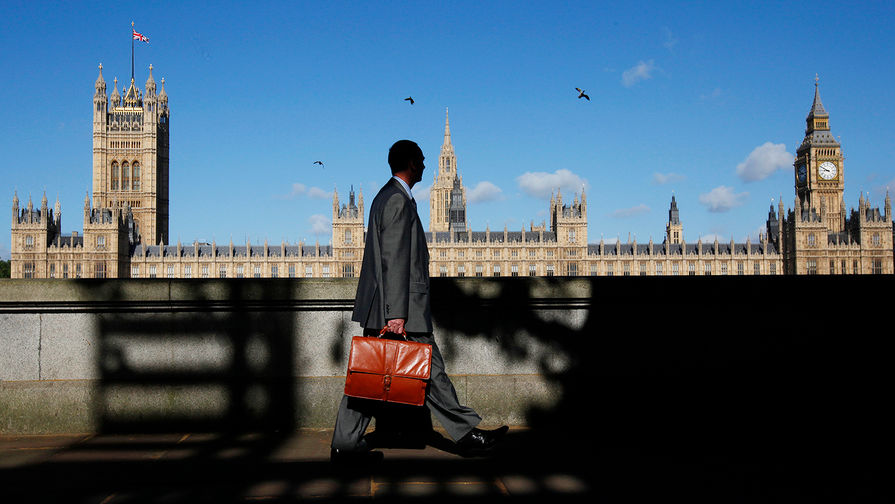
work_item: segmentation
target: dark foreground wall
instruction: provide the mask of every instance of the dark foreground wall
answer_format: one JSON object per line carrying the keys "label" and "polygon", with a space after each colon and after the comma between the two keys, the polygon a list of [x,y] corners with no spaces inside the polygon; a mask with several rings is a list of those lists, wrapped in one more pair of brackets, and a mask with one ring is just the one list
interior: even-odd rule
{"label": "dark foreground wall", "polygon": [[[892,446],[892,415],[888,406],[893,375],[889,292],[893,277],[726,277],[476,278],[432,280],[437,337],[462,400],[481,412],[487,423],[512,423],[576,438],[583,435],[603,446],[726,446],[834,450]],[[343,381],[348,338],[358,331],[349,319],[355,283],[352,279],[317,280],[156,280],[64,281],[0,281],[0,433],[246,430],[331,426]]]}

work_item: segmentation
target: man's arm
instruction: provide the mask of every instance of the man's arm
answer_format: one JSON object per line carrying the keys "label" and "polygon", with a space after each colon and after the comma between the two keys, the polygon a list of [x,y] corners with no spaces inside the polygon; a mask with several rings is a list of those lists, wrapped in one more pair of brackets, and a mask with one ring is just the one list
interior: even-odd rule
{"label": "man's arm", "polygon": [[399,334],[403,332],[403,326],[409,314],[409,291],[412,208],[406,197],[399,193],[394,193],[384,206],[380,223],[380,241],[383,295],[385,303],[385,315],[390,331]]}

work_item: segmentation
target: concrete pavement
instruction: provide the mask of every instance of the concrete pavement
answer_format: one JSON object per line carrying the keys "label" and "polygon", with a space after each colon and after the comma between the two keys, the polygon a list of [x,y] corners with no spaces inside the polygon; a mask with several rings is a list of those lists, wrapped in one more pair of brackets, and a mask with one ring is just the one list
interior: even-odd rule
{"label": "concrete pavement", "polygon": [[[464,458],[452,452],[452,444],[442,433],[434,432],[427,445],[399,440],[384,441],[371,434],[371,443],[391,445],[378,448],[386,454],[383,461],[375,466],[347,468],[329,464],[331,429],[303,430],[284,436],[261,434],[236,435],[188,433],[27,436],[0,437],[0,499],[6,502],[31,502],[35,501],[116,503],[131,502],[271,502],[363,500],[496,500],[552,497],[583,497],[593,489],[581,471],[545,470],[556,461],[544,460],[539,470],[506,463],[508,454],[500,453],[491,458]],[[506,439],[527,435],[524,429],[513,429]]]}
{"label": "concrete pavement", "polygon": [[892,461],[868,446],[794,445],[784,437],[764,443],[733,443],[730,437],[710,443],[689,438],[650,438],[632,435],[585,438],[569,424],[565,430],[510,429],[499,451],[491,458],[464,458],[452,452],[453,444],[438,429],[424,442],[370,435],[371,443],[384,453],[384,461],[369,467],[339,468],[329,462],[330,429],[300,430],[284,434],[168,433],[30,436],[0,436],[0,503],[52,502],[106,504],[148,502],[341,502],[345,501],[480,502],[661,502],[671,500],[718,502],[881,502],[891,495]]}

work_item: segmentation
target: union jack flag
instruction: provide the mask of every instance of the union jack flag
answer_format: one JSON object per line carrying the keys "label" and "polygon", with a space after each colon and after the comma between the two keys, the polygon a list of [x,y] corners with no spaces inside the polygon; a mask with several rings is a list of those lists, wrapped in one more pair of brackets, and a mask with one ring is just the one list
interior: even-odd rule
{"label": "union jack flag", "polygon": [[133,38],[134,40],[138,40],[149,43],[149,41],[148,37],[144,36],[143,34],[139,33],[132,29],[133,31]]}

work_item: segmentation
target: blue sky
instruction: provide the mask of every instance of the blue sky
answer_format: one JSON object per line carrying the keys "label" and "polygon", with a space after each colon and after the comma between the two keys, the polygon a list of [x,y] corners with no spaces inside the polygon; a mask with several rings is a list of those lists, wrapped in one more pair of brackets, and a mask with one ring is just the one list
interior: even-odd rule
{"label": "blue sky", "polygon": [[[862,191],[878,206],[895,180],[892,89],[895,84],[895,7],[889,2],[181,2],[3,2],[0,6],[0,64],[7,74],[0,97],[0,194],[11,205],[14,190],[22,201],[61,200],[64,232],[81,231],[84,194],[92,189],[91,103],[100,62],[111,94],[112,79],[130,80],[130,22],[151,41],[136,46],[136,82],[143,88],[151,62],[157,83],[164,77],[171,111],[170,157],[171,241],[328,242],[333,188],[345,200],[351,186],[362,190],[368,203],[387,177],[386,150],[398,138],[416,139],[427,156],[429,168],[414,192],[425,198],[443,138],[445,108],[449,108],[453,142],[469,199],[467,213],[472,229],[517,230],[545,220],[551,187],[561,187],[567,200],[584,185],[588,194],[589,242],[662,239],[671,195],[676,194],[686,239],[755,240],[774,201],[794,202],[792,158],[802,138],[817,74],[834,135],[842,137],[847,206],[855,206]],[[9,258],[9,232],[0,233],[0,257]],[[574,87],[582,87],[592,100],[578,100]],[[428,205],[420,204],[422,219],[428,223]]]}

